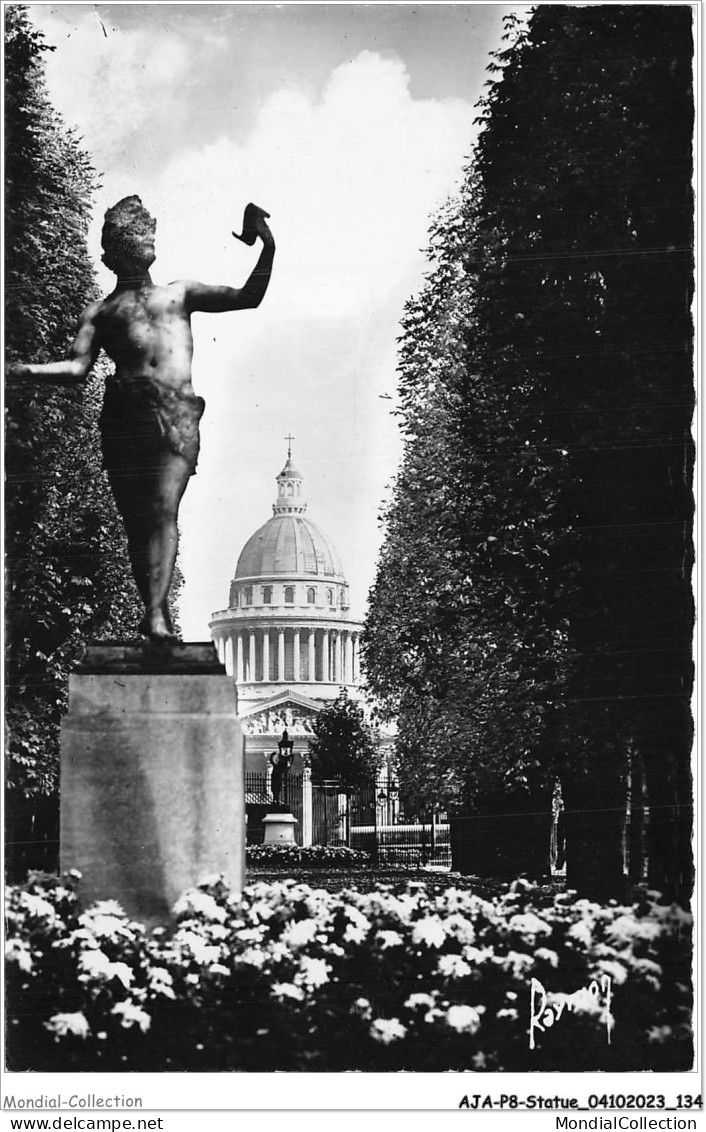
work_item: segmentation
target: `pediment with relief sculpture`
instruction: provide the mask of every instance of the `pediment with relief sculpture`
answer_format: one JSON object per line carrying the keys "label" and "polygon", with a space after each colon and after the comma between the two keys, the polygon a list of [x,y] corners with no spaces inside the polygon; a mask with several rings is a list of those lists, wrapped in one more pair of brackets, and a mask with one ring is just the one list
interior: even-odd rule
{"label": "pediment with relief sculpture", "polygon": [[313,723],[318,713],[314,710],[299,704],[289,703],[263,708],[239,719],[244,735],[271,735],[278,738],[286,729],[291,737],[309,737],[314,735]]}

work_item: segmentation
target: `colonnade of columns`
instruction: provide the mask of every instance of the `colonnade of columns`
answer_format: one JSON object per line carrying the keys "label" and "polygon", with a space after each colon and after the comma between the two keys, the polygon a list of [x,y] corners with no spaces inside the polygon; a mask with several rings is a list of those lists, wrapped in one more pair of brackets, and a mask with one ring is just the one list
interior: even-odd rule
{"label": "colonnade of columns", "polygon": [[230,628],[227,634],[217,634],[215,642],[220,660],[238,684],[262,682],[316,682],[346,684],[355,684],[360,676],[359,632],[347,629],[298,627]]}

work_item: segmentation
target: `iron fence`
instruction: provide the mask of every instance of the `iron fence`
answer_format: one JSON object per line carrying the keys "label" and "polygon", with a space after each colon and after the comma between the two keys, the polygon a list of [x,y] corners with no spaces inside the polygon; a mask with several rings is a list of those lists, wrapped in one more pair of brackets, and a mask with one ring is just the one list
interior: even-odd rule
{"label": "iron fence", "polygon": [[[296,817],[295,840],[301,845],[306,806],[310,804],[311,840],[314,845],[343,845],[366,851],[375,867],[451,867],[450,824],[432,811],[421,815],[405,816],[394,789],[384,780],[372,785],[346,789],[337,781],[314,782],[310,787],[310,801],[306,798],[303,775],[291,773],[284,780],[279,803]],[[245,780],[248,844],[255,844],[264,841],[264,816],[276,807],[268,786],[267,775],[262,773],[246,773]]]}
{"label": "iron fence", "polygon": [[342,844],[368,852],[374,864],[380,867],[450,867],[451,859],[449,825],[434,811],[405,819],[394,789],[383,779],[372,785],[346,790],[337,783],[321,783],[313,785],[313,842],[321,844]]}

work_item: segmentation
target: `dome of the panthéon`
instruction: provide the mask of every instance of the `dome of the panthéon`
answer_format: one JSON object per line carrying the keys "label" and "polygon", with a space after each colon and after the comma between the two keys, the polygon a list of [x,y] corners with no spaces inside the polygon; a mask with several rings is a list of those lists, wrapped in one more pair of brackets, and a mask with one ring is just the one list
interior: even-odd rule
{"label": "dome of the panth\u00e9on", "polygon": [[316,525],[304,516],[307,506],[302,496],[302,477],[289,457],[281,473],[277,476],[278,492],[273,508],[273,516],[247,540],[239,556],[235,572],[235,579],[275,578],[279,576],[293,578],[297,577],[344,582],[344,576],[340,557],[331,542]]}

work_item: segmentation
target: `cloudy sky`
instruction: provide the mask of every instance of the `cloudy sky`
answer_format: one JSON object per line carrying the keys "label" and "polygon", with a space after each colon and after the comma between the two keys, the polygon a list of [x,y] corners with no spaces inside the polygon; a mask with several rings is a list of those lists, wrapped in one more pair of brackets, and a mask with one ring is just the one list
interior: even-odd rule
{"label": "cloudy sky", "polygon": [[[396,342],[404,303],[422,284],[428,219],[456,188],[474,142],[474,106],[482,91],[489,52],[500,45],[505,4],[170,4],[74,4],[30,4],[30,15],[56,50],[46,58],[50,98],[69,124],[76,127],[102,178],[90,245],[98,265],[102,212],[125,194],[136,192],[158,219],[155,282],[187,277],[241,286],[258,254],[232,239],[231,230],[240,231],[244,206],[250,199],[268,209],[278,249],[270,291],[258,311],[194,316],[194,388],[206,401],[199,470],[188,489],[181,509],[181,563],[186,582],[180,615],[185,639],[207,640],[209,615],[225,606],[240,547],[269,516],[289,432],[309,503],[308,515],[331,537],[342,557],[351,588],[353,616],[363,616],[381,537],[377,515],[399,460],[400,446],[394,417]],[[100,266],[100,285],[112,290],[113,277]]]}

